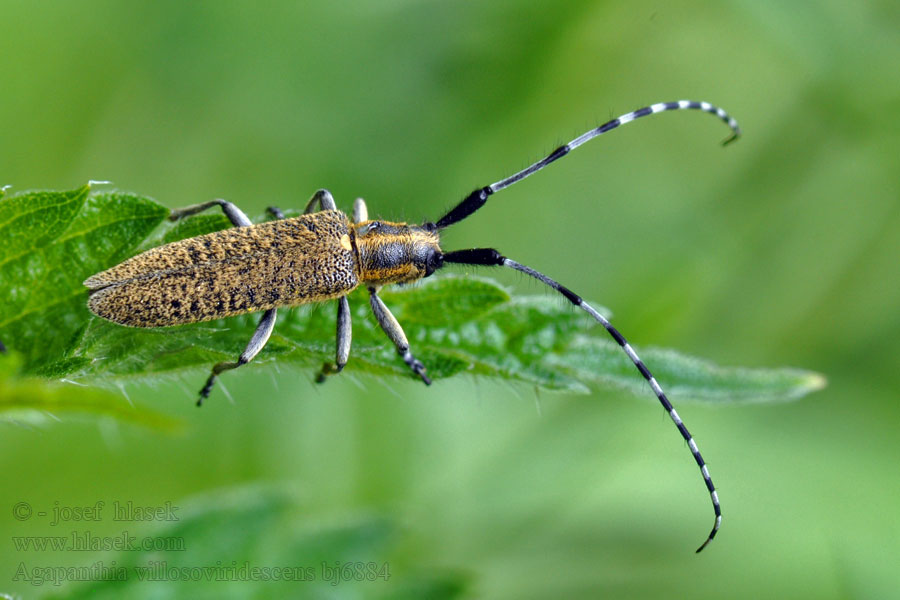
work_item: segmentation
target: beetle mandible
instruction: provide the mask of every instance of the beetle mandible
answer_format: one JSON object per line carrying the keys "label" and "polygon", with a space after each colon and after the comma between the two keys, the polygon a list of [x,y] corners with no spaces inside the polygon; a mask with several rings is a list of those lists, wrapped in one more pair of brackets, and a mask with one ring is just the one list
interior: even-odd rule
{"label": "beetle mandible", "polygon": [[640,117],[672,110],[695,109],[716,115],[733,130],[725,145],[740,136],[739,124],[723,110],[708,103],[683,100],[655,104],[625,114],[584,133],[523,170],[486,187],[476,189],[440,219],[420,225],[369,220],[365,203],[359,198],[354,205],[352,222],[337,206],[327,189],[315,192],[302,216],[286,219],[277,208],[268,209],[277,220],[256,225],[230,201],[216,200],[172,211],[171,221],[220,206],[235,228],[174,242],[149,250],[84,281],[90,292],[88,307],[96,315],[119,324],[134,327],[172,326],[259,311],[265,311],[249,343],[236,361],[216,363],[199,395],[198,406],[208,397],[219,374],[250,362],[264,347],[275,325],[276,308],[338,299],[336,357],[334,365],[325,364],[318,379],[341,371],[348,361],[351,339],[351,322],[347,295],[361,284],[368,289],[372,312],[406,364],[426,384],[432,384],[421,361],[415,358],[401,326],[377,293],[383,285],[417,281],[450,264],[500,266],[517,270],[551,287],[604,326],[641,373],[689,446],[711,496],[716,523],[697,553],[714,538],[721,524],[721,511],[717,493],[696,443],[653,375],[621,334],[603,316],[572,291],[542,273],[506,257],[490,247],[443,252],[439,244],[439,232],[478,211],[493,194],[533,174],[589,140]]}

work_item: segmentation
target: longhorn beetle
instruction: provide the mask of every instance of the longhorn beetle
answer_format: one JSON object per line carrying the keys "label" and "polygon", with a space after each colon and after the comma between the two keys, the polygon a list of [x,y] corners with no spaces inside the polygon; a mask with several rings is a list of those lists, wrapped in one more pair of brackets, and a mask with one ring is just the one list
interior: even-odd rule
{"label": "longhorn beetle", "polygon": [[549,277],[488,247],[444,252],[439,245],[439,232],[471,216],[494,194],[535,173],[591,139],[641,117],[672,110],[695,109],[716,115],[733,130],[725,145],[740,136],[739,124],[723,110],[706,102],[682,101],[654,104],[623,115],[582,134],[525,169],[488,186],[476,189],[437,221],[417,225],[368,219],[366,205],[361,198],[355,202],[352,221],[338,209],[332,196],[326,189],[315,192],[301,217],[286,219],[277,207],[268,209],[276,220],[256,225],[233,203],[219,199],[172,211],[169,218],[175,220],[219,206],[235,227],[154,248],[87,279],[84,283],[90,290],[88,308],[98,316],[126,326],[143,327],[169,326],[215,319],[251,312],[265,311],[254,334],[236,361],[216,363],[200,393],[197,406],[209,395],[219,374],[250,362],[265,345],[273,329],[277,308],[337,299],[337,346],[334,366],[326,362],[317,380],[342,370],[350,356],[351,328],[348,294],[360,285],[366,286],[374,315],[406,364],[427,386],[431,384],[424,365],[414,357],[402,328],[377,293],[383,285],[412,282],[428,276],[448,264],[510,267],[551,287],[603,325],[641,373],[687,443],[709,491],[715,514],[715,523],[698,553],[714,538],[721,524],[721,511],[717,493],[695,441],[652,374],[618,330],[578,295]]}

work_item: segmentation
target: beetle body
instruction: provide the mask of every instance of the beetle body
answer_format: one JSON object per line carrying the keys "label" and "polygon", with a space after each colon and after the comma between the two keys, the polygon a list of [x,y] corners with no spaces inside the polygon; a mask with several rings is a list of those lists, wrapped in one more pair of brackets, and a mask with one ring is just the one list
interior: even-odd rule
{"label": "beetle body", "polygon": [[378,286],[412,281],[429,274],[429,259],[440,252],[437,233],[406,224],[375,221],[352,224],[345,213],[334,210],[326,210],[293,218],[224,230],[175,242],[151,249],[89,278],[84,284],[91,290],[88,306],[94,314],[119,324],[135,327],[161,327],[209,320],[275,308],[331,300],[348,294],[361,284]]}

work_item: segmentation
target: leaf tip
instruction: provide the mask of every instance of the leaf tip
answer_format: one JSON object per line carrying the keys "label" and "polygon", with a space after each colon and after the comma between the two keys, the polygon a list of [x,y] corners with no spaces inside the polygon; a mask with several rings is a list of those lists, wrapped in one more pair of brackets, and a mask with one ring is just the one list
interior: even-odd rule
{"label": "leaf tip", "polygon": [[804,378],[801,384],[807,391],[812,392],[820,390],[826,387],[828,383],[827,378],[822,374],[814,372],[808,372]]}

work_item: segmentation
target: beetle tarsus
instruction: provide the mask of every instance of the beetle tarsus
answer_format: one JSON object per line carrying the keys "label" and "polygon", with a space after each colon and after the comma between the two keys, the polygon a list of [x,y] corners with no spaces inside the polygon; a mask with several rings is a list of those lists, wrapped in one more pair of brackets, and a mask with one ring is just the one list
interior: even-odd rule
{"label": "beetle tarsus", "polygon": [[286,217],[282,210],[275,206],[270,206],[266,208],[266,213],[278,220],[282,220],[286,218]]}
{"label": "beetle tarsus", "polygon": [[212,373],[207,380],[203,388],[201,389],[199,397],[196,403],[196,406],[201,407],[204,399],[208,399],[217,377],[217,373]]}
{"label": "beetle tarsus", "polygon": [[[432,384],[432,380],[426,375],[426,369],[423,363],[417,359],[413,358],[411,360],[406,361],[408,365],[412,370],[416,374],[420,377],[425,384],[430,386]],[[411,356],[407,352],[407,356],[404,356],[405,360],[409,356],[411,359]]]}
{"label": "beetle tarsus", "polygon": [[339,374],[344,369],[344,365],[332,363],[327,361],[323,363],[322,368],[315,378],[316,383],[321,384],[325,382],[328,376]]}

